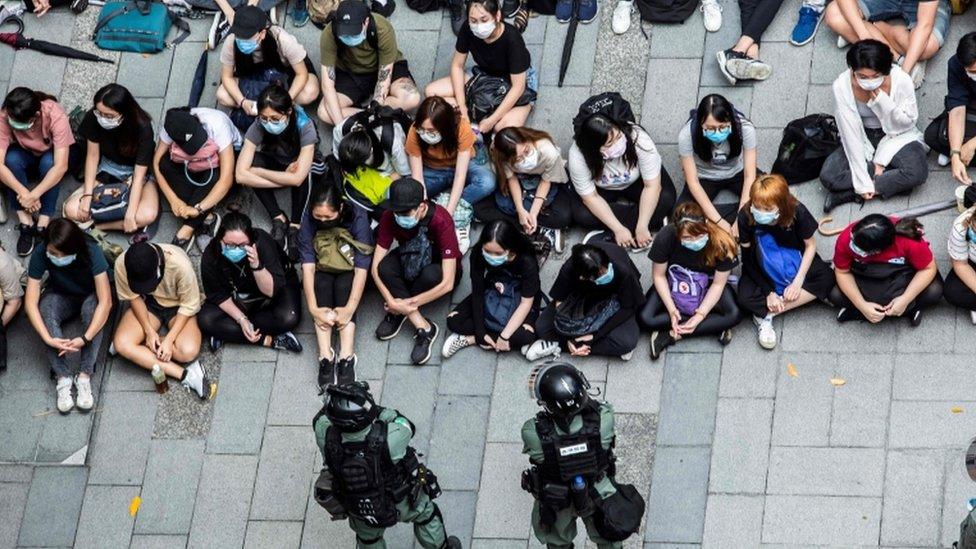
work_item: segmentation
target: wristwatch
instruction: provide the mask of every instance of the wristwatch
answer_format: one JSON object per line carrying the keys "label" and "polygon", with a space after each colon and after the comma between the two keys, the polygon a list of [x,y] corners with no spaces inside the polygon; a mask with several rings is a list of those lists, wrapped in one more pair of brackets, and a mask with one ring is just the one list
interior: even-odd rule
{"label": "wristwatch", "polygon": [[204,209],[201,207],[200,203],[198,203],[193,206],[200,214],[204,213]]}
{"label": "wristwatch", "polygon": [[83,334],[79,337],[84,341],[85,345],[86,346],[87,346],[91,344],[91,340],[90,340],[86,337],[87,336]]}

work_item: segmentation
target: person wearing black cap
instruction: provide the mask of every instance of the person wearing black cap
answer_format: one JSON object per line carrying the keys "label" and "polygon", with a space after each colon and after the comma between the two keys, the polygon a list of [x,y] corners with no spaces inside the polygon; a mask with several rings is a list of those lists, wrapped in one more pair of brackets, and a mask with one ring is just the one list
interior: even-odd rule
{"label": "person wearing black cap", "polygon": [[[452,216],[442,207],[426,199],[423,184],[407,176],[396,181],[390,187],[389,210],[384,212],[379,224],[371,271],[372,277],[385,302],[386,316],[375,331],[379,340],[389,340],[396,336],[406,319],[416,328],[411,361],[418,366],[428,361],[439,330],[437,324],[421,315],[420,308],[450,293],[460,278],[460,254]],[[391,251],[394,240],[399,246]]]}
{"label": "person wearing black cap", "polygon": [[[196,318],[203,302],[195,272],[189,258],[183,250],[173,245],[141,242],[131,246],[125,253],[117,258],[114,269],[117,293],[120,301],[128,301],[130,306],[120,319],[114,336],[113,347],[118,354],[147,370],[159,367],[165,375],[180,380],[184,387],[194,392],[203,400],[211,399],[216,393],[216,384],[209,381],[198,359],[202,336]],[[158,331],[165,325],[168,329],[164,338]],[[178,363],[188,363],[185,367]]]}
{"label": "person wearing black cap", "polygon": [[337,7],[333,20],[322,32],[320,42],[323,100],[318,107],[318,115],[326,124],[337,125],[373,100],[383,105],[408,111],[416,108],[420,101],[420,93],[410,72],[407,61],[399,50],[393,25],[383,16],[371,12],[365,3],[359,0],[343,0]]}
{"label": "person wearing black cap", "polygon": [[182,107],[167,110],[153,160],[155,177],[161,191],[169,203],[173,213],[182,223],[171,243],[188,252],[195,239],[199,237],[198,247],[202,251],[213,237],[219,224],[219,215],[213,210],[232,187],[234,174],[235,150],[240,149],[242,141],[240,133],[224,113],[215,109]]}
{"label": "person wearing black cap", "polygon": [[257,116],[257,95],[263,86],[253,87],[253,95],[245,95],[241,88],[240,80],[245,79],[266,84],[283,78],[287,83],[290,96],[297,104],[306,105],[314,102],[319,97],[319,84],[314,75],[314,66],[309,60],[305,49],[296,38],[277,25],[273,25],[267,14],[258,7],[247,5],[237,9],[230,29],[231,33],[224,42],[220,53],[221,69],[221,84],[216,93],[217,102],[222,106],[241,109],[249,116]]}

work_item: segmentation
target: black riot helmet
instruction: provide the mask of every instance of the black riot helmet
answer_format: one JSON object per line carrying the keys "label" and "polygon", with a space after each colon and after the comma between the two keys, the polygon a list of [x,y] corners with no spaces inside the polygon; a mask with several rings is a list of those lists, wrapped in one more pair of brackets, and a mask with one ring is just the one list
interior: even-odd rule
{"label": "black riot helmet", "polygon": [[327,397],[325,408],[325,412],[330,422],[343,432],[357,432],[369,427],[378,417],[380,410],[369,391],[369,384],[363,381],[337,386],[330,386],[326,389]]}
{"label": "black riot helmet", "polygon": [[567,429],[572,418],[588,404],[590,385],[584,374],[572,365],[565,362],[549,362],[536,367],[530,377],[530,387],[536,400],[561,428]]}

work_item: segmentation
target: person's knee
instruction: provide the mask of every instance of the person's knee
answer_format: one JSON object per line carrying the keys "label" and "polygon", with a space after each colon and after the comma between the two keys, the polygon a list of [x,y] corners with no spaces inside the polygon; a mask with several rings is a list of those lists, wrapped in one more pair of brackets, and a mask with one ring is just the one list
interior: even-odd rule
{"label": "person's knee", "polygon": [[129,358],[133,355],[141,343],[139,339],[134,333],[123,326],[118,329],[113,336],[113,344],[117,353],[124,357]]}
{"label": "person's knee", "polygon": [[320,103],[317,109],[317,115],[321,121],[328,125],[335,125],[335,122],[333,122],[326,106],[325,100],[320,102]]}
{"label": "person's knee", "polygon": [[189,337],[179,337],[174,345],[173,354],[173,359],[180,362],[189,362],[195,359],[199,355],[200,349],[200,342],[199,338]]}
{"label": "person's knee", "polygon": [[295,102],[301,105],[308,105],[315,101],[319,95],[319,89],[317,81],[311,77],[296,98]]}
{"label": "person's knee", "polygon": [[282,332],[291,330],[299,324],[301,318],[300,311],[295,307],[282,307],[275,311],[273,315],[273,321],[278,330]]}
{"label": "person's knee", "polygon": [[218,103],[224,106],[231,107],[236,107],[236,105],[224,86],[221,84],[218,88],[215,94],[215,97]]}
{"label": "person's knee", "polygon": [[830,29],[834,30],[836,33],[839,29],[843,29],[847,27],[847,23],[836,2],[830,2],[826,7],[824,14],[824,20]]}

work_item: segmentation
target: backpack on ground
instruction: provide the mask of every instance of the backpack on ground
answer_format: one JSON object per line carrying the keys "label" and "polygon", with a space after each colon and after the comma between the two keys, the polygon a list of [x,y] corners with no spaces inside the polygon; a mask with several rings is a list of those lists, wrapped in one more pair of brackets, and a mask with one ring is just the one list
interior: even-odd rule
{"label": "backpack on ground", "polygon": [[[104,3],[91,38],[101,49],[142,53],[156,53],[162,51],[168,46],[179,44],[189,36],[190,32],[189,24],[178,15],[171,11],[164,3],[147,0],[117,0]],[[180,30],[180,34],[169,44],[165,41],[170,29],[174,25]]]}
{"label": "backpack on ground", "polygon": [[682,23],[698,8],[698,0],[636,0],[636,6],[642,20],[653,23]]}
{"label": "backpack on ground", "polygon": [[783,137],[771,172],[781,174],[791,185],[805,182],[817,178],[828,156],[842,145],[834,116],[818,113],[791,121],[783,131]]}
{"label": "backpack on ground", "polygon": [[614,122],[623,125],[627,123],[636,124],[636,118],[629,102],[616,92],[606,92],[589,98],[580,105],[578,112],[573,119],[574,136],[577,136],[586,120],[595,114],[602,114]]}

